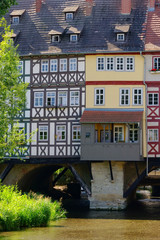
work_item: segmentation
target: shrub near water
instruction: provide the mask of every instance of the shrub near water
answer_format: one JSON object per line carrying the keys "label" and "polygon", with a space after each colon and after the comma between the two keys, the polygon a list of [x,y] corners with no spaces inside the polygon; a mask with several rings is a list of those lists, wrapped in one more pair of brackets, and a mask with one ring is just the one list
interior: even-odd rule
{"label": "shrub near water", "polygon": [[60,218],[65,217],[65,212],[61,207],[60,203],[56,202],[52,203],[50,198],[47,198],[41,195],[38,196],[37,194],[33,193],[26,195],[28,194],[23,194],[19,191],[18,191],[16,186],[8,186],[0,185],[0,230],[3,231],[17,230],[23,227],[35,227],[46,226],[50,220],[56,220]]}

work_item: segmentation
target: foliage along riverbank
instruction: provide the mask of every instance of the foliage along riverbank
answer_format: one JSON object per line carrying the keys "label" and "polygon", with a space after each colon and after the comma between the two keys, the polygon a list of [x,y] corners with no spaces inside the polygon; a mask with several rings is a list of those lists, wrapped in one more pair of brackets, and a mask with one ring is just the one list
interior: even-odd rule
{"label": "foliage along riverbank", "polygon": [[0,231],[7,231],[18,230],[22,228],[29,227],[36,227],[47,226],[50,220],[56,220],[60,218],[65,218],[65,210],[63,210],[60,203],[55,201],[56,202],[51,202],[51,199],[43,196],[44,195],[38,195],[34,193],[23,194],[18,190],[16,186],[6,186],[0,184]]}

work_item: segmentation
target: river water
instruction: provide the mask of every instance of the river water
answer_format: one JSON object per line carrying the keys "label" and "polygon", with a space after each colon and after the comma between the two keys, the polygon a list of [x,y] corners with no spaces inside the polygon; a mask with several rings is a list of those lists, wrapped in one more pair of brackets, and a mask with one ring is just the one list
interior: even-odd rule
{"label": "river water", "polygon": [[95,211],[79,209],[72,209],[68,214],[67,219],[63,219],[55,222],[51,222],[49,226],[45,228],[32,228],[20,231],[12,232],[0,232],[0,240],[156,240],[160,240],[160,200],[150,200],[146,199],[148,200],[139,201],[130,207],[125,211]]}

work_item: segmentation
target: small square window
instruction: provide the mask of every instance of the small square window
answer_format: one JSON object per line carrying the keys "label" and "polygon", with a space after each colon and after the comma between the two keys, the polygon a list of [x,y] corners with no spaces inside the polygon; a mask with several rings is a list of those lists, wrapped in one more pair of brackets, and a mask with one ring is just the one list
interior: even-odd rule
{"label": "small square window", "polygon": [[58,70],[58,63],[57,59],[51,59],[50,62],[50,72],[57,72]]}
{"label": "small square window", "polygon": [[58,35],[52,35],[52,39],[51,37],[52,42],[60,42],[60,36]]}
{"label": "small square window", "polygon": [[105,70],[105,58],[103,57],[98,57],[97,60],[97,71],[101,71]]}
{"label": "small square window", "polygon": [[42,141],[47,141],[48,139],[48,126],[40,126],[39,129],[39,140]]}
{"label": "small square window", "polygon": [[159,133],[158,135],[158,129],[148,129],[148,141],[151,142],[155,142],[159,140],[159,135],[158,137]]}
{"label": "small square window", "polygon": [[104,89],[102,88],[96,88],[95,91],[95,105],[104,105],[105,96],[104,93]]}
{"label": "small square window", "polygon": [[56,140],[59,141],[65,141],[66,139],[66,126],[62,125],[63,126],[57,126],[56,129],[56,136],[57,136]]}
{"label": "small square window", "polygon": [[42,60],[41,65],[41,72],[48,72],[48,68],[49,62],[48,60]]}
{"label": "small square window", "polygon": [[47,92],[46,103],[47,106],[55,106],[56,104],[56,93],[54,92]]}
{"label": "small square window", "polygon": [[125,36],[124,33],[122,34],[117,34],[117,41],[123,42],[125,40]]}
{"label": "small square window", "polygon": [[69,12],[67,13],[66,14],[66,20],[69,20],[73,19],[73,13]]}
{"label": "small square window", "polygon": [[12,17],[12,24],[18,24],[19,22],[19,17],[17,15],[16,17]]}
{"label": "small square window", "polygon": [[76,34],[72,35],[70,35],[70,41],[73,42],[77,42],[78,40],[78,38]]}

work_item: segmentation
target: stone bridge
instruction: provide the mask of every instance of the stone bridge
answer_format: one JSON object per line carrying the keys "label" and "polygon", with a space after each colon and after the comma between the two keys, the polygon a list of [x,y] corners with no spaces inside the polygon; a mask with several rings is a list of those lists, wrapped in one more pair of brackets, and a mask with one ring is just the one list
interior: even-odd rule
{"label": "stone bridge", "polygon": [[[73,161],[48,161],[48,164],[46,161],[42,162],[28,161],[22,162],[24,161],[11,160],[7,162],[0,164],[0,176],[2,183],[8,185],[17,184],[19,188],[23,191],[27,191],[31,190],[36,192],[51,193],[55,183],[68,168],[70,169],[74,176],[81,186],[86,192],[90,201],[90,209],[124,209],[129,201],[133,200],[135,195],[136,189],[139,185],[147,185],[150,179],[149,185],[160,185],[160,177],[155,180],[151,181],[152,176],[148,177],[146,174],[146,162],[117,162],[113,161],[95,162],[80,162],[78,159]],[[159,163],[153,161],[148,164],[148,171],[150,172],[159,167]],[[59,175],[56,180],[53,181],[53,176],[54,172],[58,169],[64,167],[64,171]]]}

